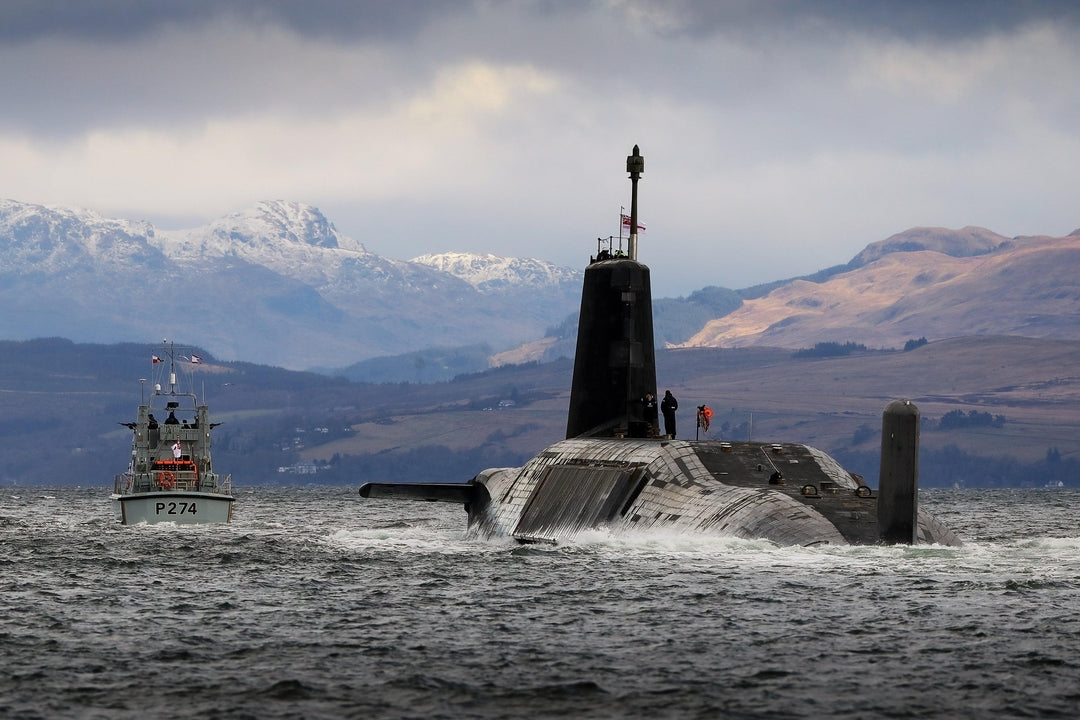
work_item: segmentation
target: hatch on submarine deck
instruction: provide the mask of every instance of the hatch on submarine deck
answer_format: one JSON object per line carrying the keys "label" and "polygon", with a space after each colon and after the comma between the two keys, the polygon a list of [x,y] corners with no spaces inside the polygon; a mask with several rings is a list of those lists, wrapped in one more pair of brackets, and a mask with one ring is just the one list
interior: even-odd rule
{"label": "hatch on submarine deck", "polygon": [[629,253],[599,251],[585,270],[566,439],[549,446],[520,468],[489,468],[465,483],[366,483],[359,489],[363,497],[457,502],[466,506],[469,534],[473,537],[511,537],[523,542],[560,542],[584,530],[603,528],[613,531],[662,530],[767,539],[782,545],[905,543],[961,544],[956,536],[929,513],[917,508],[918,409],[906,401],[890,403],[883,416],[881,483],[877,494],[822,451],[802,444],[679,440],[661,435],[655,415],[646,417],[643,397],[657,395],[649,267],[637,262],[637,184],[645,164],[636,145],[626,163],[632,184]]}

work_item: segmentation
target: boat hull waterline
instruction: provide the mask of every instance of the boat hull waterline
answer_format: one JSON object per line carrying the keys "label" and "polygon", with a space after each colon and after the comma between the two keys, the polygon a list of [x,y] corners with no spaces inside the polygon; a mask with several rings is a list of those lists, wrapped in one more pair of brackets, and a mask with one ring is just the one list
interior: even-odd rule
{"label": "boat hull waterline", "polygon": [[219,494],[195,492],[152,492],[127,495],[113,495],[112,499],[116,520],[126,525],[172,522],[178,524],[228,523],[231,519],[234,497]]}

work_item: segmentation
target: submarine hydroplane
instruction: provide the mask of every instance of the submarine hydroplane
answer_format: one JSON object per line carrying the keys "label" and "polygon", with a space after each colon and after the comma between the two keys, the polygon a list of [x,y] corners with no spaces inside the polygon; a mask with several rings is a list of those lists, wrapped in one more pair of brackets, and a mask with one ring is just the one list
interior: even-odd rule
{"label": "submarine hydroplane", "polygon": [[678,440],[661,434],[654,412],[647,414],[642,398],[656,395],[656,374],[649,267],[638,261],[637,187],[645,160],[636,145],[626,165],[632,189],[628,253],[601,249],[585,269],[566,438],[546,448],[521,467],[486,469],[465,483],[365,483],[358,490],[363,497],[456,502],[466,507],[469,537],[511,537],[523,542],[562,543],[583,530],[606,528],[615,533],[642,530],[661,530],[766,539],[782,545],[906,543],[961,544],[955,534],[918,505],[917,472],[919,410],[906,400],[889,403],[883,414],[881,474],[877,492],[821,450],[798,443]]}

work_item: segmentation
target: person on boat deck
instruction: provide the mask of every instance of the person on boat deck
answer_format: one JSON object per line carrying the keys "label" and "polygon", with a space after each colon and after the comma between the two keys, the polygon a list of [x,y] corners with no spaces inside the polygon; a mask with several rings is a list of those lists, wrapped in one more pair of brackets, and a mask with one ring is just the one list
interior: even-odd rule
{"label": "person on boat deck", "polygon": [[175,425],[179,425],[179,421],[175,416],[174,412],[170,411],[169,415],[163,424]]}
{"label": "person on boat deck", "polygon": [[158,428],[158,422],[151,412],[148,417],[149,422],[148,425],[149,429],[154,429]]}
{"label": "person on boat deck", "polygon": [[675,413],[678,407],[677,401],[672,394],[670,390],[667,390],[661,403],[660,408],[664,418],[665,432],[672,440],[676,437],[676,422]]}
{"label": "person on boat deck", "polygon": [[182,455],[182,448],[181,443],[178,441],[172,445],[172,450],[175,461],[181,459]]}

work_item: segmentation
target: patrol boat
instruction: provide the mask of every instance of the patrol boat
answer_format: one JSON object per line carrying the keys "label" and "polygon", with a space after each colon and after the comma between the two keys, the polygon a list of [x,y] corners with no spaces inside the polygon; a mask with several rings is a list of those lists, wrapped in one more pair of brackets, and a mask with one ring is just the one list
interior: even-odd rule
{"label": "patrol boat", "polygon": [[890,402],[883,412],[881,472],[877,491],[825,453],[813,447],[791,442],[687,441],[660,434],[655,411],[656,375],[649,268],[637,261],[637,183],[645,165],[637,145],[626,163],[632,186],[629,253],[600,249],[585,270],[566,439],[550,445],[522,467],[484,470],[466,483],[367,483],[358,490],[363,497],[462,502],[468,515],[468,536],[484,538],[510,537],[522,542],[555,543],[570,540],[580,531],[602,529],[616,534],[635,531],[699,533],[769,540],[781,545],[961,544],[955,534],[918,505],[917,471],[919,411],[910,401]]}
{"label": "patrol boat", "polygon": [[[152,367],[168,377],[166,389],[157,381],[148,400],[143,389],[136,421],[120,423],[133,431],[131,455],[128,470],[114,476],[114,490],[111,497],[117,520],[125,525],[170,522],[181,524],[227,523],[231,520],[233,503],[231,475],[220,476],[214,470],[211,457],[211,431],[221,423],[211,423],[207,405],[201,404],[193,392],[179,392],[177,380],[175,347],[167,342],[162,354],[166,357],[152,356]],[[198,364],[202,361],[196,354],[181,358],[189,364]],[[167,363],[168,371],[158,369]]]}

